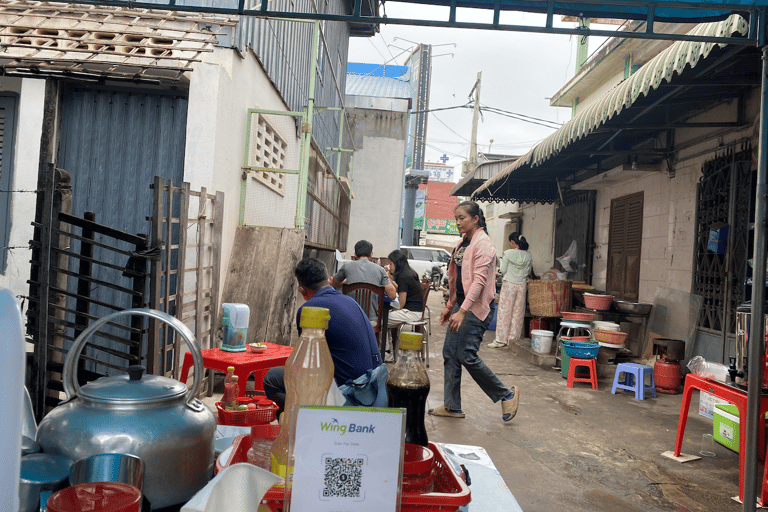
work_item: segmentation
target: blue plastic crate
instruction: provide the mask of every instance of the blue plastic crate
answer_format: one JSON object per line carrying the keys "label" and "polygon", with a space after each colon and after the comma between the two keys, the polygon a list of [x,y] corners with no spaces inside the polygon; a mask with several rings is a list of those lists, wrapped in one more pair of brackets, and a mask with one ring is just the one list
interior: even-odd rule
{"label": "blue plastic crate", "polygon": [[598,343],[584,342],[563,342],[563,348],[570,358],[591,359],[596,358],[600,346]]}

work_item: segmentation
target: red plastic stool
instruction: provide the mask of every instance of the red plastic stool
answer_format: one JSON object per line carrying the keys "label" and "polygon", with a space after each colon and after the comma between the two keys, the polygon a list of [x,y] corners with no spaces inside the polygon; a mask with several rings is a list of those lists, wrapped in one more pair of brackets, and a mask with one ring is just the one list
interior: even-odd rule
{"label": "red plastic stool", "polygon": [[[598,389],[597,377],[596,360],[593,358],[589,359],[571,358],[570,361],[567,382],[567,386],[572,389],[574,382],[590,382],[594,391]],[[584,366],[590,368],[589,376],[584,378],[577,376],[575,370],[577,366]]]}

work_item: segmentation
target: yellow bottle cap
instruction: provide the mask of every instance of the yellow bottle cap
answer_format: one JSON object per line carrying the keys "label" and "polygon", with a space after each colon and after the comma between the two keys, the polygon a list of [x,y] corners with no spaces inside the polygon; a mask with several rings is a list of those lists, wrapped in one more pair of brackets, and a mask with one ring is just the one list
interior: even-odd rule
{"label": "yellow bottle cap", "polygon": [[232,376],[232,381],[235,382],[239,380],[239,376],[235,375]]}
{"label": "yellow bottle cap", "polygon": [[331,318],[329,310],[325,308],[313,307],[303,307],[301,312],[300,325],[303,328],[314,328],[327,329],[329,320]]}
{"label": "yellow bottle cap", "polygon": [[421,349],[422,344],[422,340],[423,334],[419,333],[411,332],[401,332],[399,340],[399,348],[406,350],[412,350],[417,351]]}
{"label": "yellow bottle cap", "polygon": [[235,367],[234,366],[230,366],[227,368],[227,372],[230,373],[234,373],[235,369]]}

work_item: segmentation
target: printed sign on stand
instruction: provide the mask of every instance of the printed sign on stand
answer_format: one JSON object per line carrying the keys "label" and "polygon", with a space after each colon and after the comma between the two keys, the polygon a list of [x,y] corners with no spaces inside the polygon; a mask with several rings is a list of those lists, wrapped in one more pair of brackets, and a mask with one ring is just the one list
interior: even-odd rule
{"label": "printed sign on stand", "polygon": [[289,476],[291,491],[289,510],[299,511],[330,512],[342,510],[346,512],[388,512],[399,510],[400,497],[398,491],[402,472],[403,436],[405,413],[403,409],[387,409],[344,407],[300,406],[297,414],[296,429],[292,439],[294,458],[293,472]]}

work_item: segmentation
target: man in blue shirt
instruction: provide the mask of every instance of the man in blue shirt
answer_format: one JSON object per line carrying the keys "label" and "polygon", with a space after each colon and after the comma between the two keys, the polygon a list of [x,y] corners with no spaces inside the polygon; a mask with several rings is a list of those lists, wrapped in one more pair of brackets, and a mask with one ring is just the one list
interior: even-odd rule
{"label": "man in blue shirt", "polygon": [[[323,262],[315,258],[305,258],[298,263],[295,270],[300,292],[306,302],[297,312],[297,325],[301,334],[299,323],[302,308],[306,306],[327,308],[331,316],[326,333],[326,337],[335,368],[334,375],[337,384],[341,386],[349,380],[353,380],[382,364],[379,352],[378,343],[369,319],[355,300],[337,291],[329,285],[327,270]],[[285,400],[284,367],[274,367],[268,371],[263,382],[266,396],[275,402],[282,413]]]}

